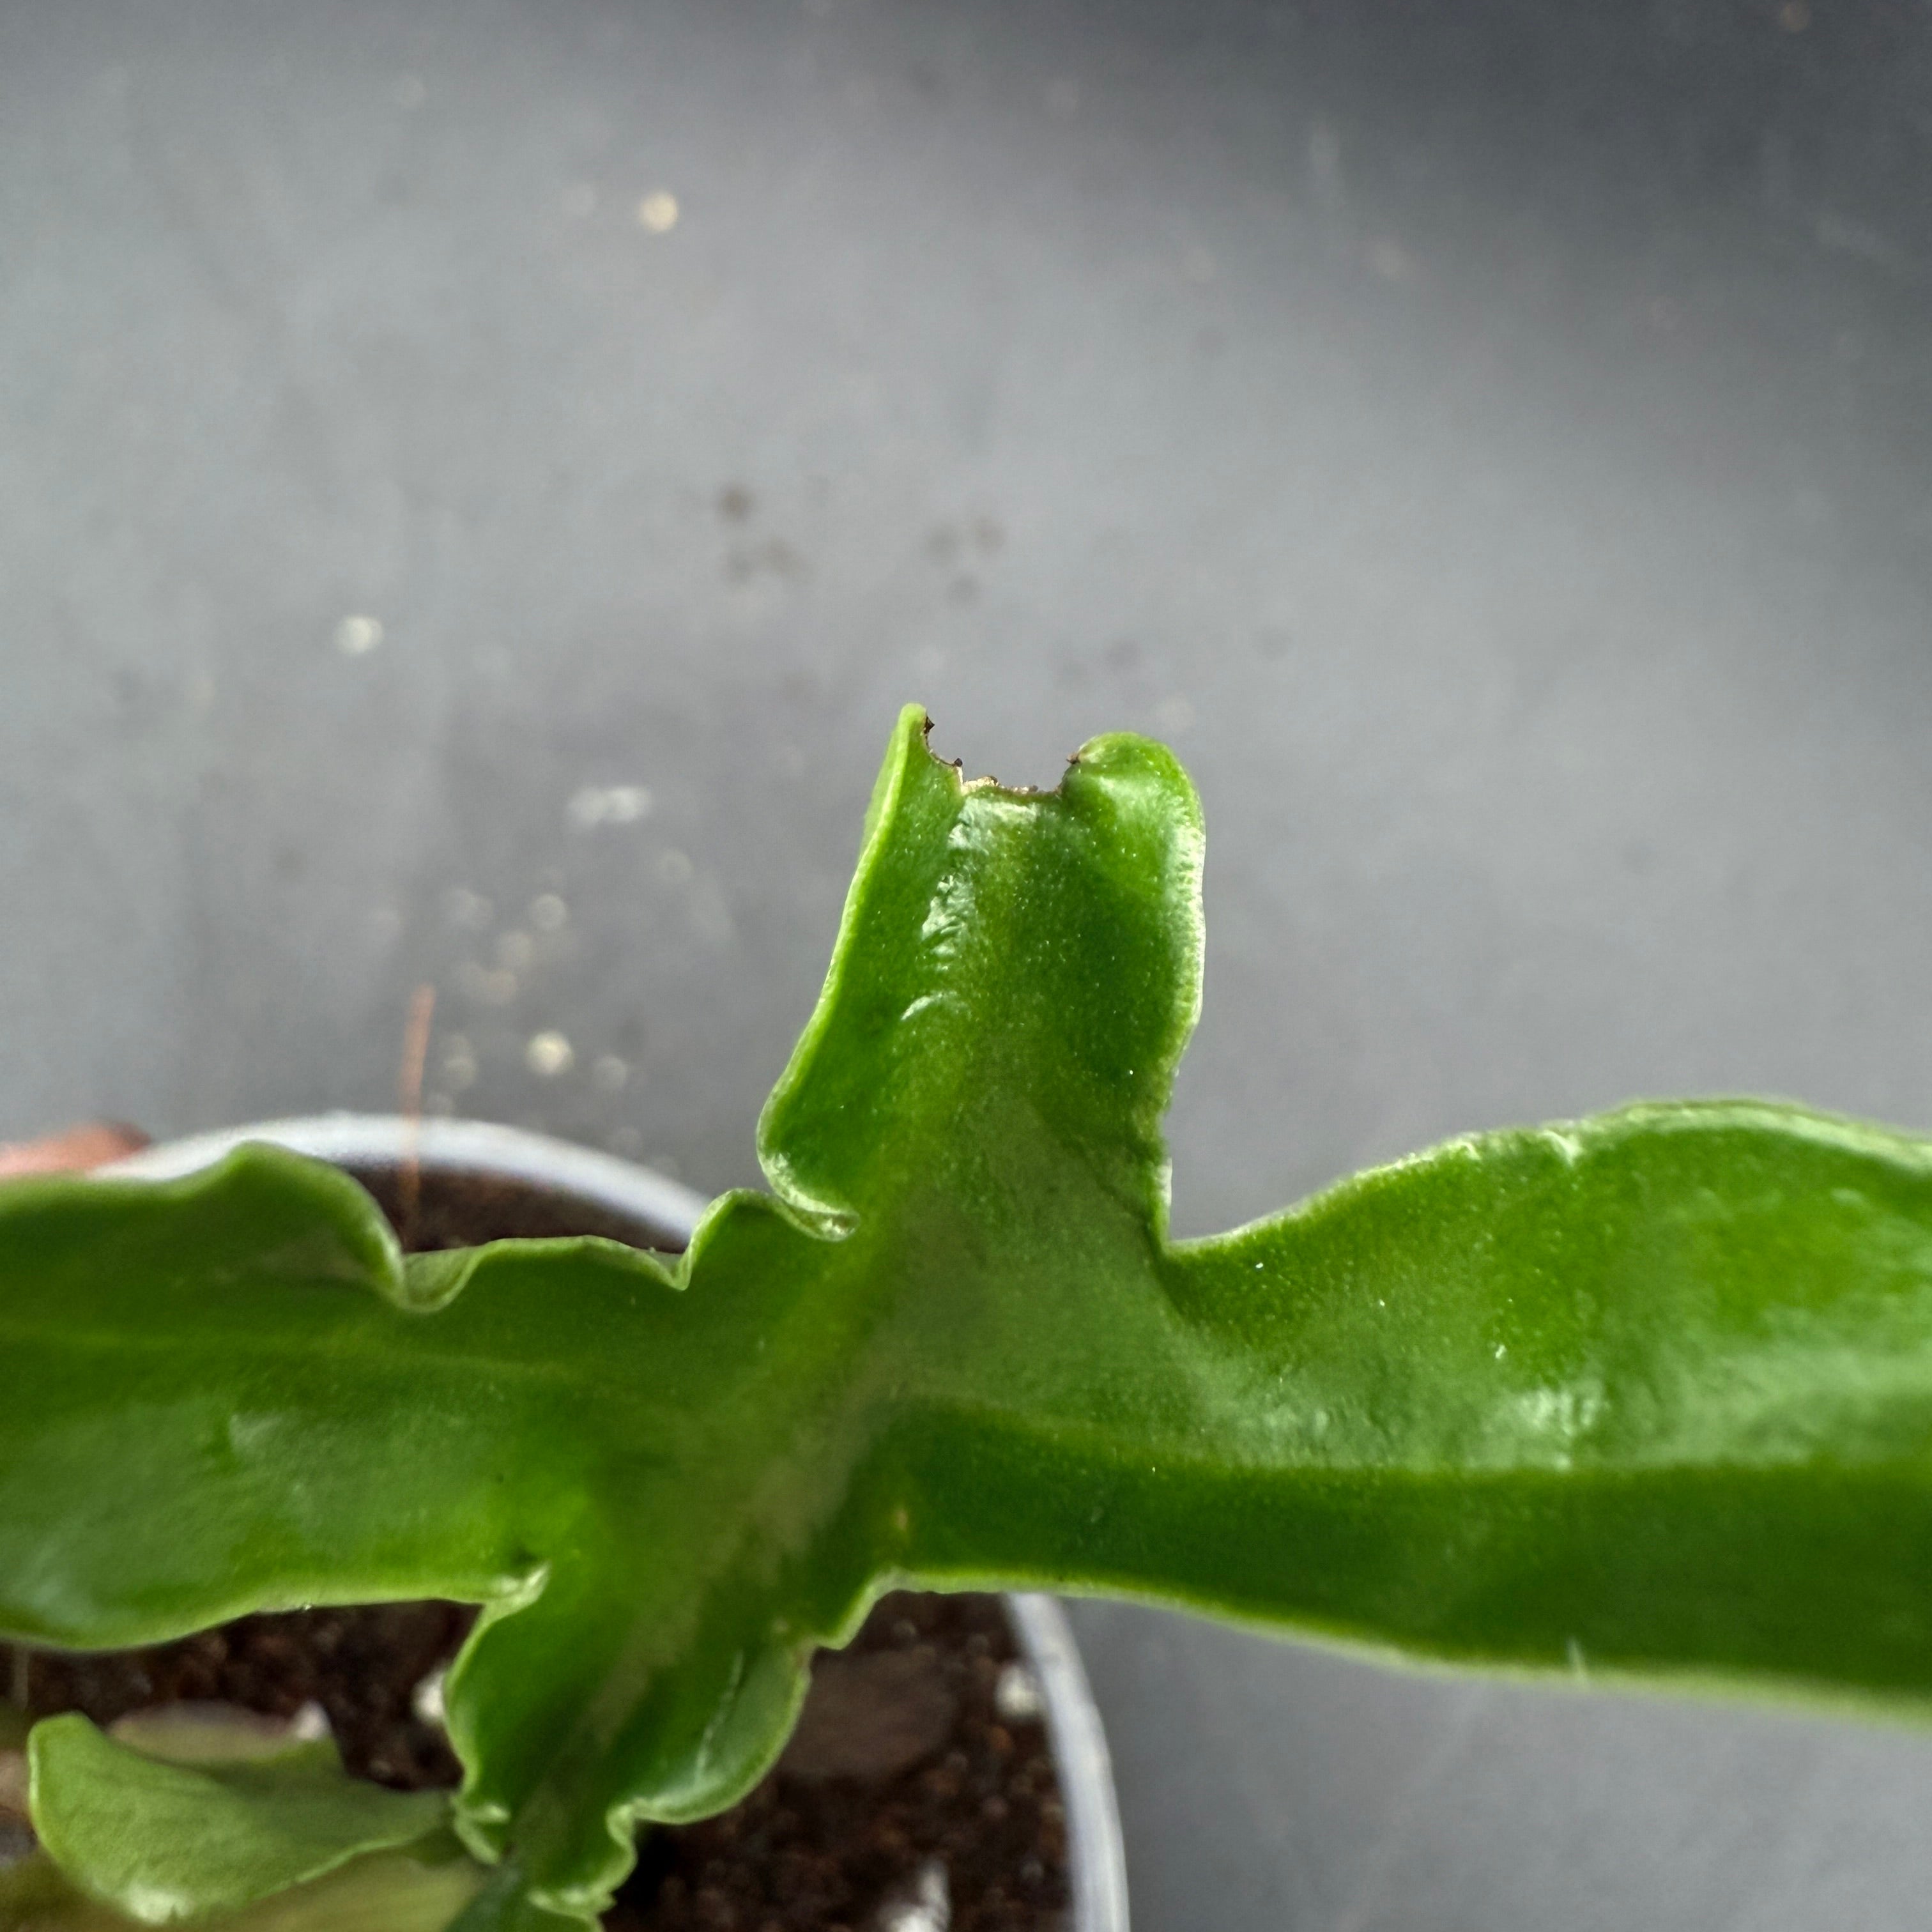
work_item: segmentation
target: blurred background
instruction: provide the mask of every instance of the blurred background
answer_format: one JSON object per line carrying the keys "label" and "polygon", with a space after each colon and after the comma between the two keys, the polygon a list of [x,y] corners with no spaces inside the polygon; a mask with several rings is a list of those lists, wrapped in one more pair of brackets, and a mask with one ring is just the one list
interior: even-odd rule
{"label": "blurred background", "polygon": [[[755,1180],[752,1126],[821,976],[874,766],[900,702],[928,705],[940,752],[1012,782],[1048,782],[1087,735],[1133,727],[1174,742],[1204,793],[1210,829],[1207,1007],[1172,1116],[1177,1226],[1203,1232],[1448,1132],[1682,1091],[1769,1091],[1931,1130],[1932,9],[1902,0],[1081,4],[1081,0],[164,1],[56,8],[4,0],[0,33],[0,1136],[107,1113],[164,1135],[281,1113],[393,1106],[411,988],[437,987],[428,1104],[552,1130],[712,1187]],[[1918,1926],[1932,1882],[1932,1742],[1822,1719],[1403,1676],[1136,1609],[1076,1612],[1116,1753],[1140,1932],[1468,1932]]]}

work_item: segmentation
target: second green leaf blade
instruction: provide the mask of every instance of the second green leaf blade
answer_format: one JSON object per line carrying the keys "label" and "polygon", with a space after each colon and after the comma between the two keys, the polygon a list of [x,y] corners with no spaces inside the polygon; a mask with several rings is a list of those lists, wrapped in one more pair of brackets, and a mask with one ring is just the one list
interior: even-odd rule
{"label": "second green leaf blade", "polygon": [[441,1792],[395,1792],[347,1775],[331,1742],[296,1742],[269,1755],[208,1762],[170,1761],[104,1736],[81,1714],[71,1714],[42,1720],[28,1740],[31,1799],[35,1828],[47,1852],[65,1874],[92,1897],[142,1922],[158,1924],[241,1909],[316,1880],[364,1855],[416,1844],[447,1828],[449,1802]]}
{"label": "second green leaf blade", "polygon": [[[1758,1678],[1810,1694],[1932,1709],[1932,1145],[1795,1106],[1712,1101],[1647,1106],[1544,1129],[1474,1136],[1352,1180],[1279,1217],[1167,1252],[1158,1273],[1174,1322],[1156,1378],[1187,1394],[1184,1419],[1144,1413],[1127,1430],[1042,1437],[1016,1419],[962,1418],[920,1459],[936,1495],[928,1520],[951,1524],[934,1565],[974,1570],[979,1545],[1100,1590],[1124,1590],[1445,1659],[1684,1679]],[[1030,1471],[1033,1509],[995,1524],[972,1500],[997,1493]],[[1030,1557],[1014,1541],[1019,1524],[1039,1537]],[[975,1471],[971,1485],[951,1484],[947,1465]]]}

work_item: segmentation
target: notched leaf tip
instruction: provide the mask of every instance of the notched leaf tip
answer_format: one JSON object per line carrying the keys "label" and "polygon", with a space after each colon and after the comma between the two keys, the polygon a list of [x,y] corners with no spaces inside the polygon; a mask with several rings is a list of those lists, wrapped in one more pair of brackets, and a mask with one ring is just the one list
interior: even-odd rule
{"label": "notched leaf tip", "polygon": [[[1028,784],[1004,785],[996,776],[988,773],[972,778],[966,778],[963,758],[944,758],[932,747],[931,737],[936,725],[928,713],[922,716],[922,734],[928,753],[937,763],[949,766],[958,778],[962,794],[991,790],[1012,798],[1028,800],[1055,796],[1061,788],[1058,785],[1049,787]],[[1082,751],[1068,755],[1066,764],[1071,768],[1082,763]]]}

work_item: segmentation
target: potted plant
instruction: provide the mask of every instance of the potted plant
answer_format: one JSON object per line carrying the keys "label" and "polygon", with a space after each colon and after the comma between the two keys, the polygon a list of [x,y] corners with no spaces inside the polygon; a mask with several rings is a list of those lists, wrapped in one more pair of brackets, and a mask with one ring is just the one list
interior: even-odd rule
{"label": "potted plant", "polygon": [[1172,755],[1138,738],[1094,740],[1052,794],[1008,790],[934,759],[918,710],[904,714],[880,778],[825,991],[759,1125],[772,1190],[714,1202],[676,1265],[590,1238],[403,1256],[365,1192],[337,1171],[262,1146],[176,1182],[20,1181],[0,1202],[0,1324],[14,1384],[0,1417],[0,1631],[79,1648],[152,1642],[260,1608],[444,1596],[483,1606],[446,1693],[465,1782],[453,1804],[354,1786],[313,1754],[188,1767],[60,1718],[26,1740],[44,1892],[148,1919],[227,1912],[231,1923],[374,1924],[370,1888],[425,1902],[412,1923],[555,1931],[594,1915],[627,1866],[638,1821],[698,1818],[746,1791],[782,1748],[815,1647],[844,1640],[882,1586],[1018,1584],[1118,1592],[1454,1662],[1795,1690],[1906,1708],[1932,1687],[1932,1146],[1873,1127],[1759,1101],[1652,1105],[1560,1126],[1465,1137],[1220,1238],[1170,1241],[1159,1118],[1199,999],[1201,819]]}
{"label": "potted plant", "polygon": [[[1064,1616],[1052,1598],[1034,1594],[910,1600],[896,1592],[875,1604],[854,1654],[821,1653],[800,1724],[766,1786],[728,1815],[686,1831],[659,1828],[610,1922],[620,1932],[709,1923],[735,1905],[748,1925],[768,1923],[764,1904],[784,1901],[782,1925],[874,1925],[927,1932],[933,1924],[1126,1932],[1125,1868],[1104,1736]],[[452,1754],[423,1733],[423,1691],[439,1704],[440,1671],[464,1628],[450,1605],[417,1604],[392,1610],[249,1618],[186,1643],[80,1658],[44,1653],[33,1660],[32,1703],[44,1714],[77,1707],[149,1750],[169,1742],[168,1718],[204,1749],[228,1727],[254,1749],[307,1742],[334,1715],[344,1756],[358,1773],[417,1787],[458,1769]],[[626,1160],[512,1127],[472,1120],[340,1114],[257,1123],[146,1149],[37,1142],[32,1157],[58,1162],[119,1154],[108,1172],[128,1179],[167,1179],[199,1172],[246,1142],[266,1142],[328,1162],[365,1186],[412,1249],[441,1249],[503,1237],[591,1233],[664,1253],[683,1250],[707,1205],[693,1190]],[[296,1721],[281,1732],[207,1699],[238,1700]]]}

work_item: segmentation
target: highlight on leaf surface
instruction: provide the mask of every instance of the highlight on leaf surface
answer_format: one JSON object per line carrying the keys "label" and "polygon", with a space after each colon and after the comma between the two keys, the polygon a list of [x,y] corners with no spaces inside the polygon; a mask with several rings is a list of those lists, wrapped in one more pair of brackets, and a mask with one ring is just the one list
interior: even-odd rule
{"label": "highlight on leaf surface", "polygon": [[1417,1654],[1508,1666],[1748,1682],[1922,1708],[1932,1691],[1932,1156],[1925,1142],[1789,1107],[1742,1101],[1640,1106],[1577,1124],[1465,1137],[1221,1238],[1170,1242],[1160,1118],[1200,999],[1202,822],[1193,790],[1169,752],[1125,735],[1094,740],[1050,794],[968,782],[929,753],[916,708],[893,734],[821,996],[758,1125],[771,1193],[722,1197],[676,1266],[600,1241],[516,1242],[404,1266],[372,1204],[342,1177],[262,1148],[176,1184],[39,1180],[0,1192],[0,1346],[19,1370],[0,1421],[0,1633],[82,1646],[156,1641],[250,1609],[442,1595],[484,1606],[445,1692],[464,1777],[454,1826],[478,1857],[513,1862],[471,1916],[592,1915],[628,1866],[636,1820],[691,1819],[730,1804],[772,1762],[797,1709],[812,1648],[844,1638],[886,1586],[1018,1583],[1116,1592]]}

